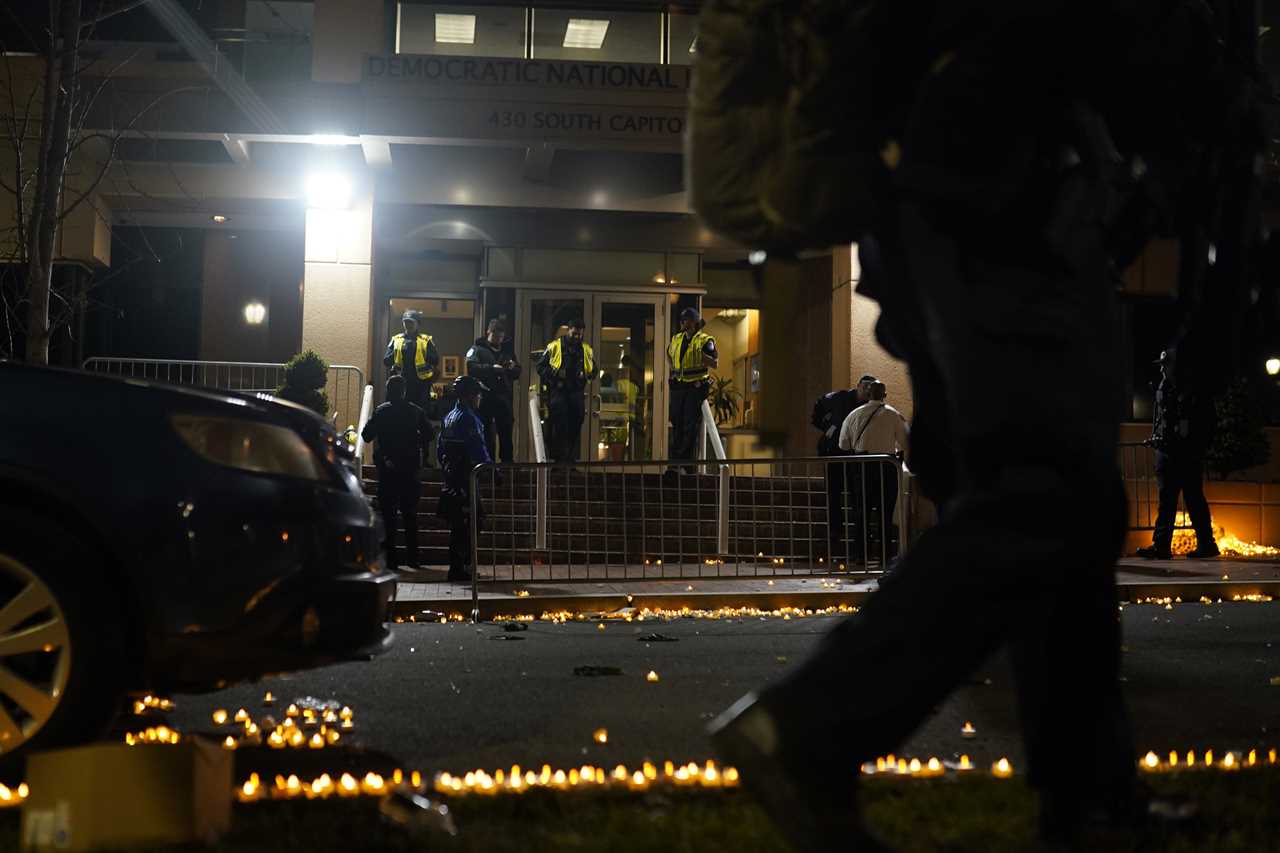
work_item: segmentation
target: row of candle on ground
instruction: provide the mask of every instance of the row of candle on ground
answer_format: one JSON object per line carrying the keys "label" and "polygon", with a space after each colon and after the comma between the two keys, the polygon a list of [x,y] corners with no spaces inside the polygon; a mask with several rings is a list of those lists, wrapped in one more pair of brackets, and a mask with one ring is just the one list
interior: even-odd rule
{"label": "row of candle on ground", "polygon": [[856,606],[844,604],[823,608],[809,608],[785,607],[767,610],[753,607],[726,607],[710,609],[694,609],[687,606],[679,608],[643,608],[624,613],[594,614],[575,613],[570,611],[545,611],[537,616],[531,614],[495,615],[492,622],[522,622],[545,621],[559,624],[596,621],[598,629],[605,630],[608,621],[631,623],[651,620],[759,618],[763,620],[771,617],[785,619],[854,614],[859,610]]}
{"label": "row of candle on ground", "polygon": [[[1264,603],[1271,602],[1275,600],[1272,596],[1259,593],[1249,593],[1245,594],[1233,594],[1228,600],[1220,597],[1215,600],[1203,595],[1195,602],[1185,602],[1188,603],[1211,604],[1220,604],[1226,601],[1235,603],[1242,602]],[[1144,605],[1160,605],[1170,610],[1174,604],[1180,604],[1184,603],[1180,596],[1142,597],[1134,599],[1133,604]]]}
{"label": "row of candle on ground", "polygon": [[[936,757],[931,757],[926,760],[901,758],[891,755],[876,758],[874,762],[866,762],[861,767],[862,775],[889,774],[922,778],[942,776],[950,769],[962,773],[967,773],[975,770],[976,766],[967,754],[961,756],[957,762],[944,762]],[[1013,774],[1013,767],[1007,758],[1002,757],[991,765],[991,774],[999,778],[1010,778]]]}
{"label": "row of candle on ground", "polygon": [[544,765],[540,771],[523,770],[516,764],[509,771],[498,769],[491,774],[483,770],[470,771],[460,776],[442,772],[435,777],[434,788],[439,793],[447,795],[514,793],[535,789],[574,790],[586,788],[617,787],[633,790],[644,790],[657,785],[711,788],[736,787],[740,780],[738,771],[732,767],[719,768],[714,761],[709,760],[702,765],[695,762],[681,765],[666,760],[662,765],[647,761],[634,771],[619,763],[612,771],[590,765],[564,770]]}
{"label": "row of candle on ground", "polygon": [[1276,766],[1280,760],[1276,747],[1263,752],[1254,748],[1247,752],[1235,751],[1226,751],[1216,762],[1214,750],[1207,750],[1199,756],[1193,749],[1182,753],[1171,751],[1164,758],[1152,750],[1140,759],[1139,766],[1148,772],[1208,768],[1214,768],[1228,771],[1265,765]]}

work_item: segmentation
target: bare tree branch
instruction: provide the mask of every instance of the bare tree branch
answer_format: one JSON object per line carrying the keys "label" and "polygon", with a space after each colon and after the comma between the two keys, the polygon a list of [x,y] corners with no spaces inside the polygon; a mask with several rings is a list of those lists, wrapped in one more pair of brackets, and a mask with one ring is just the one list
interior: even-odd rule
{"label": "bare tree branch", "polygon": [[160,94],[135,114],[126,126],[112,135],[110,148],[96,175],[87,189],[76,197],[71,204],[66,206],[57,219],[63,220],[73,212],[90,196],[95,192],[106,176],[114,162],[119,144],[124,135],[133,130],[137,122],[149,111],[172,95],[194,91],[207,91],[209,87],[181,87]]}
{"label": "bare tree branch", "polygon": [[91,29],[101,23],[109,19],[128,12],[146,5],[149,0],[130,0],[119,7],[111,11],[103,12],[100,8],[97,16],[91,20],[82,24],[82,28],[87,29]]}

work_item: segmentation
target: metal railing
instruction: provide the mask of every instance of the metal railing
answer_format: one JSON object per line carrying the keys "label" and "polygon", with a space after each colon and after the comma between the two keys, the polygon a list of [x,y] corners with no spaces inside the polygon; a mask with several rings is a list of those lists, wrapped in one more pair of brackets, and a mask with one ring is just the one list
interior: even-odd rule
{"label": "metal railing", "polygon": [[1159,501],[1158,481],[1155,472],[1155,450],[1149,446],[1139,442],[1118,444],[1118,461],[1128,501],[1128,526],[1130,530],[1153,530],[1158,513]]}
{"label": "metal railing", "polygon": [[[475,596],[481,583],[491,582],[541,582],[778,577],[847,573],[871,577],[882,573],[907,544],[906,508],[911,504],[902,464],[893,456],[870,454],[824,458],[723,460],[716,475],[655,473],[670,463],[666,460],[585,462],[572,465],[534,463],[478,465],[471,473],[472,516],[484,522],[471,528]],[[546,497],[540,494],[540,478],[548,482]]]}
{"label": "metal railing", "polygon": [[372,385],[366,385],[363,394],[358,422],[356,428],[355,458],[362,464],[364,464],[366,444],[362,433],[372,414],[374,389]]}
{"label": "metal railing", "polygon": [[[81,368],[87,371],[172,384],[251,393],[273,393],[284,382],[285,364],[273,363],[94,357],[85,360]],[[330,403],[329,417],[335,422],[340,430],[359,421],[365,385],[362,369],[348,365],[330,365],[326,390]]]}

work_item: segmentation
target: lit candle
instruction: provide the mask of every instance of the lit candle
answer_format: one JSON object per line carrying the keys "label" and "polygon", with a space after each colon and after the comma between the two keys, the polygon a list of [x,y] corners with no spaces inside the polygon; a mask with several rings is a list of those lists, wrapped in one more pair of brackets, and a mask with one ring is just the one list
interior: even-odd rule
{"label": "lit candle", "polygon": [[1154,752],[1149,751],[1143,759],[1143,764],[1146,769],[1153,770],[1159,766],[1159,760]]}
{"label": "lit candle", "polygon": [[967,754],[962,754],[959,761],[958,770],[963,771],[968,771],[973,769],[973,766],[969,757]]}
{"label": "lit candle", "polygon": [[597,743],[604,744],[608,743],[608,733],[606,728],[598,728],[593,734],[593,738]]}
{"label": "lit candle", "polygon": [[658,675],[656,671],[650,670],[646,677],[646,680],[651,683],[657,682],[660,680]]}
{"label": "lit candle", "polygon": [[999,778],[1008,778],[1012,776],[1013,770],[1011,765],[1007,758],[1001,757],[992,767],[992,771],[995,776]]}
{"label": "lit candle", "polygon": [[234,720],[239,723],[242,723],[250,719],[247,709],[241,708],[235,712]]}
{"label": "lit candle", "polygon": [[300,710],[297,705],[292,703],[286,708],[286,713],[287,717],[293,718],[299,716]]}
{"label": "lit candle", "polygon": [[315,732],[309,741],[309,748],[314,749],[320,749],[324,747],[326,742],[325,738],[319,732]]}
{"label": "lit candle", "polygon": [[972,738],[976,736],[976,729],[971,722],[967,721],[962,725],[961,732],[963,738]]}
{"label": "lit candle", "polygon": [[274,704],[275,698],[271,691],[267,691],[264,695],[263,702],[264,706],[271,706]]}
{"label": "lit candle", "polygon": [[228,712],[223,709],[218,709],[213,712],[212,717],[214,724],[220,726],[225,724],[228,718]]}
{"label": "lit candle", "polygon": [[237,742],[233,736],[227,736],[223,742],[223,746],[225,749],[234,750],[237,746]]}

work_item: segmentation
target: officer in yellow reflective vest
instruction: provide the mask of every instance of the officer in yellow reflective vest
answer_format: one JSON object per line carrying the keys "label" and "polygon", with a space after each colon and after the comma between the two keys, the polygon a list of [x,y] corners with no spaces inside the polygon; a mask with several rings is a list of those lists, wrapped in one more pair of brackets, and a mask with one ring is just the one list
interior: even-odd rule
{"label": "officer in yellow reflective vest", "polygon": [[439,355],[430,335],[421,332],[421,313],[412,309],[404,312],[402,319],[404,332],[394,335],[388,344],[383,361],[393,375],[402,375],[405,380],[405,399],[426,411],[430,397],[431,381],[436,374],[439,363]]}
{"label": "officer in yellow reflective vest", "polygon": [[581,428],[585,415],[585,393],[595,370],[593,349],[583,341],[584,324],[579,318],[569,322],[569,332],[548,344],[537,365],[538,375],[549,390],[548,451],[555,462],[574,462],[578,460]]}
{"label": "officer in yellow reflective vest", "polygon": [[[680,332],[673,336],[666,352],[670,366],[670,419],[672,434],[669,458],[681,461],[696,459],[698,433],[702,426],[702,403],[707,397],[710,385],[709,369],[718,366],[718,354],[713,336],[703,331],[705,324],[696,310],[690,307],[680,313]],[[686,469],[692,474],[695,466],[689,465]]]}

